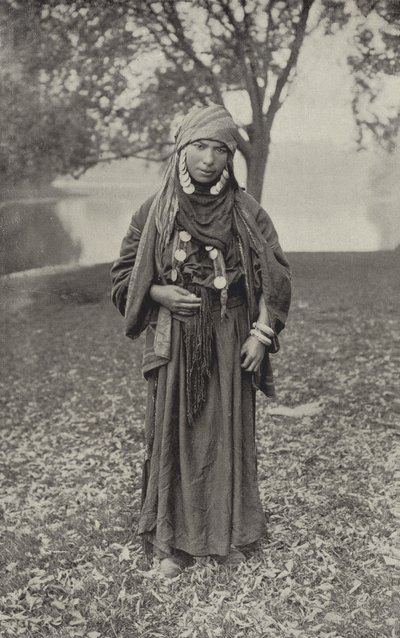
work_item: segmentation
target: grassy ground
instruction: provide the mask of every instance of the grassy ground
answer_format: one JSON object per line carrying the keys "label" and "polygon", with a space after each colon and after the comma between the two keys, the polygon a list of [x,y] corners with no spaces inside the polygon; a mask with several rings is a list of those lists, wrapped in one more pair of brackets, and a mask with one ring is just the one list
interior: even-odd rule
{"label": "grassy ground", "polygon": [[398,610],[394,597],[398,576],[400,546],[395,534],[400,510],[396,504],[395,478],[399,476],[395,444],[400,431],[395,382],[398,371],[400,298],[398,277],[400,253],[291,255],[295,291],[291,319],[281,340],[282,350],[274,359],[279,395],[277,405],[258,399],[259,482],[270,533],[243,566],[227,569],[204,559],[173,581],[163,581],[145,564],[135,531],[139,505],[143,421],[146,389],[140,373],[141,344],[124,338],[122,321],[109,301],[107,266],[46,275],[7,277],[0,281],[2,310],[1,455],[3,478],[0,607],[0,636],[116,638],[240,638],[377,638],[398,636]]}

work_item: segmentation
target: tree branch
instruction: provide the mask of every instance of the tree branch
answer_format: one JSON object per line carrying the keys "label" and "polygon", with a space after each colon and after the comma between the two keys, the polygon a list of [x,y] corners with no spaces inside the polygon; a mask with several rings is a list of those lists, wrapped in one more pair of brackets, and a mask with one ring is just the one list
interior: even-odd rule
{"label": "tree branch", "polygon": [[251,151],[251,145],[249,141],[245,140],[241,134],[239,136],[238,143],[238,147],[237,145],[238,150],[243,156],[246,160],[249,156]]}
{"label": "tree branch", "polygon": [[[262,111],[263,99],[261,90],[257,82],[257,68],[253,56],[252,47],[250,41],[250,34],[248,30],[248,26],[244,20],[244,29],[242,29],[237,21],[236,21],[230,6],[229,0],[219,0],[220,5],[228,19],[234,28],[237,36],[238,60],[243,72],[245,82],[250,99],[253,115],[253,121],[257,123],[258,127],[262,122]],[[247,60],[250,67],[250,71],[247,65]]]}
{"label": "tree branch", "polygon": [[262,57],[262,63],[264,85],[263,96],[263,103],[264,105],[265,96],[268,88],[269,72],[271,64],[273,47],[270,46],[270,41],[274,32],[275,26],[276,26],[272,15],[272,10],[278,1],[279,0],[269,0],[265,9],[267,17],[267,25],[265,35],[265,51]]}
{"label": "tree branch", "polygon": [[300,14],[300,18],[295,32],[295,36],[290,47],[290,54],[286,64],[282,72],[279,76],[276,83],[275,90],[264,118],[268,129],[270,131],[276,114],[280,108],[282,104],[280,100],[283,89],[287,83],[291,72],[296,66],[306,30],[307,23],[310,10],[315,0],[304,0],[302,10]]}
{"label": "tree branch", "polygon": [[170,0],[166,4],[168,7],[167,13],[169,20],[169,24],[173,27],[175,36],[177,37],[178,42],[173,45],[182,50],[192,61],[196,67],[208,76],[213,88],[219,102],[223,103],[222,93],[218,84],[210,68],[206,66],[196,54],[191,44],[185,34],[182,23],[176,9],[174,0]]}
{"label": "tree branch", "polygon": [[[135,151],[131,151],[119,152],[100,157],[97,156],[89,157],[82,159],[79,169],[72,172],[73,177],[77,179],[87,172],[91,168],[101,163],[108,163],[112,161],[124,159],[129,159],[133,158],[156,163],[162,163],[169,159],[172,151],[157,157],[150,157],[147,155],[141,155],[145,150],[154,148],[154,145],[149,145]],[[158,145],[161,147],[173,146],[173,142],[164,142]]]}

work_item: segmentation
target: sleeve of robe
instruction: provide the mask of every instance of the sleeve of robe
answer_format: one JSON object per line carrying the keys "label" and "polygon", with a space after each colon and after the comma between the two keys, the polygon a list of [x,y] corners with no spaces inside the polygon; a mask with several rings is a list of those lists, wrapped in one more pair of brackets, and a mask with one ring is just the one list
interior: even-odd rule
{"label": "sleeve of robe", "polygon": [[277,232],[269,215],[252,196],[247,193],[243,193],[242,196],[248,210],[253,218],[258,231],[262,236],[265,241],[263,253],[266,263],[268,271],[268,297],[266,301],[272,328],[277,335],[284,328],[290,306],[291,296],[291,277],[289,263],[280,245]]}
{"label": "sleeve of robe", "polygon": [[259,207],[256,218],[257,225],[267,243],[269,250],[266,251],[266,256],[270,266],[271,288],[269,303],[267,304],[270,316],[271,326],[276,335],[280,333],[285,325],[291,301],[291,276],[289,263],[280,245],[277,232],[269,215],[262,207]]}
{"label": "sleeve of robe", "polygon": [[[249,214],[248,222],[258,239],[262,253],[259,257],[260,265],[263,260],[264,270],[268,271],[267,282],[262,281],[262,288],[269,315],[271,326],[276,335],[284,328],[289,309],[291,296],[291,279],[288,261],[281,248],[276,230],[269,216],[256,200],[246,193],[242,193],[242,200]],[[270,354],[276,353],[279,349],[279,342],[277,336],[273,339],[271,347],[266,350],[259,371],[254,374],[254,386],[270,398],[275,398],[275,386],[270,358]]]}
{"label": "sleeve of robe", "polygon": [[[112,289],[111,293],[112,301],[121,314],[125,316],[126,310],[128,291],[131,274],[136,260],[139,244],[154,195],[147,200],[133,215],[127,232],[122,242],[119,258],[113,264],[111,270]],[[141,319],[138,334],[148,325],[153,307],[153,303],[148,294],[145,290],[141,306]]]}

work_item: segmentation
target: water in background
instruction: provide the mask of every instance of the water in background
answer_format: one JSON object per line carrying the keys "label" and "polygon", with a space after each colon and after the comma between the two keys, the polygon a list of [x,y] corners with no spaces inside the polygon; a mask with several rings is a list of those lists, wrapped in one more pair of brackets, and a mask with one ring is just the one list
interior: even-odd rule
{"label": "water in background", "polygon": [[50,265],[75,263],[79,260],[82,253],[82,243],[79,237],[74,237],[64,223],[58,211],[59,203],[51,197],[47,199],[19,201],[2,204],[0,211],[0,274],[2,274]]}
{"label": "water in background", "polygon": [[[96,167],[79,181],[61,179],[55,185],[63,191],[58,197],[0,203],[0,274],[61,264],[90,264],[113,261],[118,255],[122,238],[127,230],[131,216],[141,203],[157,189],[160,179],[159,168],[139,166],[136,159],[103,167]],[[384,208],[381,194],[373,204],[367,183],[368,169],[367,161],[339,153],[320,145],[304,154],[301,146],[276,149],[268,173],[262,203],[270,213],[277,228],[283,248],[287,251],[369,251],[394,248],[400,240],[397,224],[397,211],[389,200]]]}
{"label": "water in background", "polygon": [[135,189],[106,189],[96,188],[94,192],[81,193],[76,195],[66,192],[64,197],[23,200],[2,204],[0,211],[0,275],[13,272],[55,265],[86,265],[112,261],[119,255],[120,245],[134,210],[149,194],[139,187]]}

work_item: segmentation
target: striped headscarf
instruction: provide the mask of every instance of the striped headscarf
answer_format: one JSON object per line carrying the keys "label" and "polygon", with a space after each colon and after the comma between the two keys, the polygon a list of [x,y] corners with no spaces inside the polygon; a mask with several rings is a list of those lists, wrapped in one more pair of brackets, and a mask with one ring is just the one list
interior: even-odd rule
{"label": "striped headscarf", "polygon": [[200,139],[211,139],[225,144],[233,157],[236,150],[239,137],[239,131],[229,112],[222,106],[213,104],[205,107],[195,107],[184,117],[175,134],[175,148],[164,174],[161,186],[154,199],[150,211],[150,215],[155,215],[156,225],[159,235],[159,250],[162,251],[169,241],[173,228],[178,206],[178,198],[175,179],[180,151],[188,144]]}
{"label": "striped headscarf", "polygon": [[225,143],[233,156],[236,150],[238,139],[238,128],[228,111],[222,106],[213,104],[206,107],[193,109],[187,114],[181,123],[175,135],[176,147],[178,153],[183,147],[192,142],[199,139],[210,139]]}

